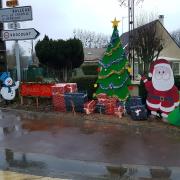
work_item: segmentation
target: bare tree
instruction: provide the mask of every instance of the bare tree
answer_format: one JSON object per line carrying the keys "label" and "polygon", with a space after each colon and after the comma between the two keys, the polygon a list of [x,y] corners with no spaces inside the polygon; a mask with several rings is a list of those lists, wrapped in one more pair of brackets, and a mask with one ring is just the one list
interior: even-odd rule
{"label": "bare tree", "polygon": [[83,47],[86,48],[101,48],[106,47],[109,41],[110,36],[105,35],[100,33],[97,33],[93,32],[80,29],[76,29],[72,32],[74,33],[74,37],[81,40],[83,44]]}
{"label": "bare tree", "polygon": [[179,46],[180,46],[180,29],[176,30],[171,33],[172,38],[176,41]]}
{"label": "bare tree", "polygon": [[[15,44],[13,44],[12,47],[11,51],[7,51],[7,65],[8,69],[13,69],[16,65],[15,49]],[[28,62],[28,60],[26,56],[24,56],[25,52],[25,50],[20,46],[19,45],[20,55],[20,62],[21,68],[23,68],[27,66]]]}
{"label": "bare tree", "polygon": [[[159,21],[156,20],[152,21],[153,20],[153,16],[152,14],[149,16],[144,15],[139,16],[142,17],[137,20],[137,25],[138,27],[134,30],[133,34],[133,44],[138,62],[139,66],[139,69],[141,74],[145,74],[148,72],[150,64],[153,60],[157,58],[164,47],[165,45],[165,41],[163,38],[163,34],[159,29],[160,25]],[[150,21],[149,23],[147,22]]]}

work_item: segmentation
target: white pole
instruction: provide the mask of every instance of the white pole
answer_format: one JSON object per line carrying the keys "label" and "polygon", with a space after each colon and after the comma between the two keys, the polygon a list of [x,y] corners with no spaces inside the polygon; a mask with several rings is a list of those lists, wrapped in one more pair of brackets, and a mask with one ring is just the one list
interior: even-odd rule
{"label": "white pole", "polygon": [[20,64],[19,50],[19,45],[17,40],[15,43],[15,50],[16,62],[17,76],[17,80],[20,81],[21,81],[21,77]]}
{"label": "white pole", "polygon": [[32,65],[34,61],[33,60],[33,38],[31,41],[31,59],[32,57],[31,61],[32,59]]}

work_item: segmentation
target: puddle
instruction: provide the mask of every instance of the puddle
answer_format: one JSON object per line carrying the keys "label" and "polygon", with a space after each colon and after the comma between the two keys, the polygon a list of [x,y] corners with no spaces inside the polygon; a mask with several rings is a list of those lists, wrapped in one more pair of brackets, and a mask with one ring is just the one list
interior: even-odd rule
{"label": "puddle", "polygon": [[89,177],[94,178],[100,178],[109,180],[112,179],[118,179],[123,178],[127,179],[148,178],[148,179],[159,178],[169,180],[179,180],[180,174],[180,168],[176,167],[163,167],[151,166],[131,165],[113,166],[115,165],[104,163],[99,163],[82,161],[62,159],[47,155],[36,154],[30,153],[24,153],[14,152],[8,148],[4,150],[0,150],[0,168],[3,170],[14,171],[22,173],[28,173],[33,175],[44,176],[54,177],[58,178],[71,176],[72,177],[76,177],[75,179],[85,179]]}
{"label": "puddle", "polygon": [[[162,168],[165,167],[176,167],[180,166],[180,157],[178,156],[180,149],[180,139],[170,135],[163,130],[146,129],[137,126],[132,128],[130,127],[107,123],[88,120],[78,120],[77,117],[71,118],[55,117],[51,117],[46,114],[44,115],[35,115],[1,112],[0,121],[0,149],[2,149],[0,156],[0,165],[1,169],[18,169],[18,171],[28,171],[34,174],[41,175],[47,175],[53,173],[57,175],[64,172],[71,173],[77,173],[83,175],[99,176],[102,178],[127,177],[136,177],[158,178],[158,176],[163,177],[164,179],[180,177],[178,173],[179,169],[173,168]],[[142,164],[145,166],[121,166],[115,167],[108,164],[118,165],[121,164]],[[152,168],[155,166],[162,167],[160,170],[157,168]],[[100,162],[98,163],[89,163],[91,162]]]}

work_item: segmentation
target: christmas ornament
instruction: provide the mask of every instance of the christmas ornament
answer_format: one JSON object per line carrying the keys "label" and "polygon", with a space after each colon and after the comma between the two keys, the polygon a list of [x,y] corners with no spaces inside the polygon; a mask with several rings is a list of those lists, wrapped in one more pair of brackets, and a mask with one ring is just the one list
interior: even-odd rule
{"label": "christmas ornament", "polygon": [[98,87],[97,86],[97,84],[94,84],[94,88]]}
{"label": "christmas ornament", "polygon": [[131,92],[134,88],[133,86],[128,86],[128,88]]}
{"label": "christmas ornament", "polygon": [[98,73],[99,72],[100,72],[101,69],[99,67],[96,69]]}

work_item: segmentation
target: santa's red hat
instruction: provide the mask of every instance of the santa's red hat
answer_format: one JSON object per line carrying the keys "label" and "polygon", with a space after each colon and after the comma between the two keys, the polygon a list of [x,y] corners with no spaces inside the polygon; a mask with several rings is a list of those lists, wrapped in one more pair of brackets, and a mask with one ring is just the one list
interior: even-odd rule
{"label": "santa's red hat", "polygon": [[158,59],[154,61],[153,61],[150,66],[150,69],[148,75],[150,77],[152,77],[153,72],[155,67],[160,66],[165,66],[171,68],[170,64],[167,60],[163,59]]}

